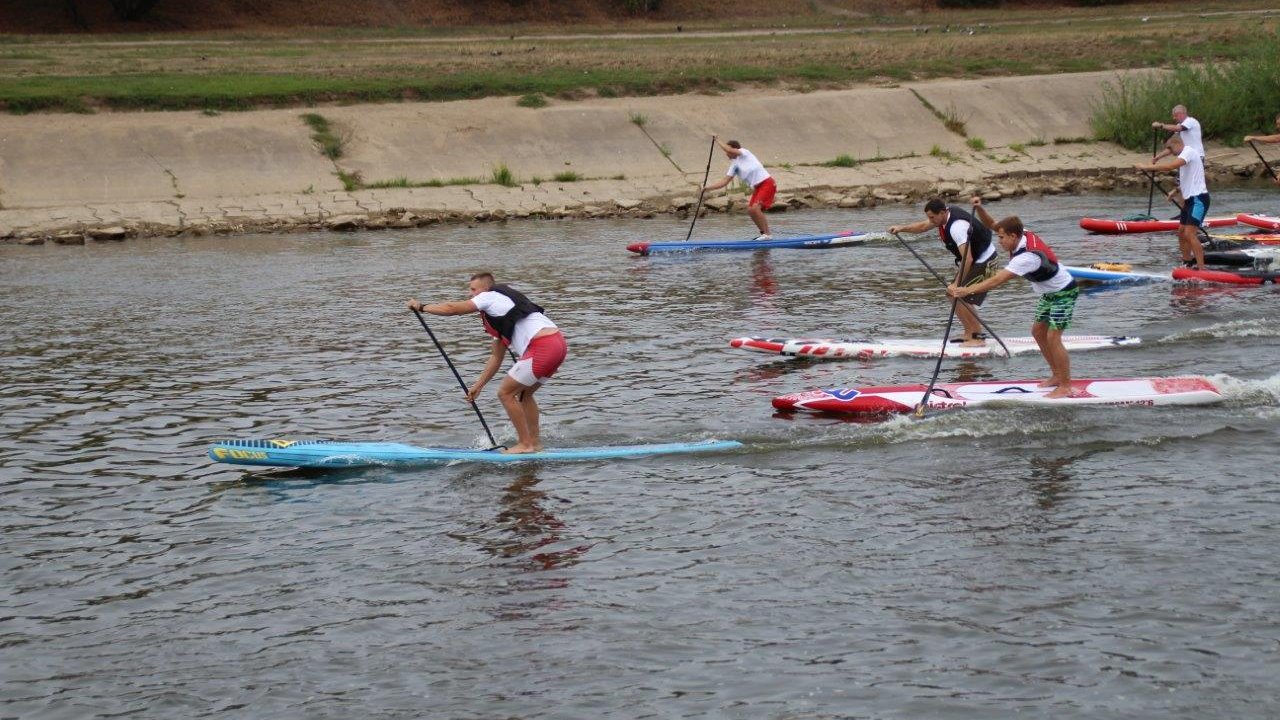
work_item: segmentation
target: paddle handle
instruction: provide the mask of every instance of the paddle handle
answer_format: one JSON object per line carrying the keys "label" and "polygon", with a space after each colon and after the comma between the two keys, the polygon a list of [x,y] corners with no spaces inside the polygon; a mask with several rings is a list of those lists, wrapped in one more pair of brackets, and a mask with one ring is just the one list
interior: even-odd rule
{"label": "paddle handle", "polygon": [[[439,341],[418,310],[412,310],[458,382],[465,396],[469,395],[469,389]],[[493,447],[499,447],[477,404],[472,400],[468,400]]]}
{"label": "paddle handle", "polygon": [[685,241],[689,241],[698,218],[705,193],[706,184],[709,178],[709,173],[716,145],[716,141],[715,136],[712,136],[708,158],[704,175],[704,179],[700,185],[699,194],[695,209]]}
{"label": "paddle handle", "polygon": [[[1152,128],[1152,150],[1151,154],[1153,158],[1158,151],[1159,141],[1159,128]],[[1153,205],[1153,199],[1155,188],[1154,178],[1149,186],[1149,196],[1147,214],[1148,217],[1152,217]]]}

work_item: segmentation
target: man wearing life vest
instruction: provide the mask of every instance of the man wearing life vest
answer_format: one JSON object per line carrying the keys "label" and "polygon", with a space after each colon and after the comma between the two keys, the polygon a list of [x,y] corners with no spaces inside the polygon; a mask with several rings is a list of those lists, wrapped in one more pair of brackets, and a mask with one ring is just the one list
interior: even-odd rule
{"label": "man wearing life vest", "polygon": [[1178,233],[1182,264],[1204,270],[1204,249],[1197,236],[1197,230],[1203,226],[1210,204],[1210,195],[1207,188],[1203,160],[1203,152],[1184,142],[1179,134],[1174,134],[1166,142],[1166,147],[1174,156],[1171,161],[1159,164],[1135,164],[1135,169],[1146,172],[1161,172],[1177,169],[1179,176],[1178,187],[1170,192],[1169,197],[1176,202],[1179,194],[1181,210]]}
{"label": "man wearing life vest", "polygon": [[[989,264],[996,254],[991,230],[979,220],[958,206],[947,206],[942,200],[935,198],[928,201],[924,208],[926,220],[904,225],[895,225],[888,228],[891,233],[921,233],[932,227],[937,228],[941,240],[954,257],[957,267],[956,282],[961,286],[969,286],[980,282],[989,276],[991,271]],[[957,304],[956,314],[960,319],[965,331],[965,336],[957,341],[966,346],[981,346],[986,343],[980,336],[981,324],[971,307],[980,307],[985,298],[985,293],[973,293],[965,297],[966,303]]]}
{"label": "man wearing life vest", "polygon": [[1067,270],[1059,265],[1051,250],[1036,237],[1038,247],[1033,249],[1031,238],[1018,217],[1010,216],[994,224],[997,239],[1001,247],[1011,254],[1005,267],[991,277],[971,286],[951,285],[946,292],[954,298],[963,299],[971,294],[987,292],[1015,277],[1020,276],[1030,281],[1032,290],[1041,296],[1035,310],[1032,334],[1051,371],[1050,377],[1038,385],[1042,387],[1055,387],[1045,398],[1070,397],[1070,359],[1062,342],[1062,333],[1070,326],[1079,290],[1074,280]]}
{"label": "man wearing life vest", "polygon": [[541,451],[539,409],[533,394],[553,376],[567,355],[567,344],[560,330],[544,313],[543,309],[509,286],[496,284],[492,273],[482,272],[471,276],[469,284],[470,300],[425,305],[412,298],[408,303],[409,309],[441,316],[480,313],[485,332],[494,338],[489,359],[476,382],[467,392],[466,401],[474,403],[482,389],[499,370],[508,347],[519,357],[502,382],[497,394],[516,431],[517,444],[503,451],[507,453],[531,453]]}
{"label": "man wearing life vest", "polygon": [[769,225],[764,212],[773,205],[776,194],[776,183],[753,153],[744,148],[735,139],[723,144],[713,135],[713,139],[732,162],[725,177],[714,183],[709,183],[702,188],[704,192],[717,190],[725,187],[736,177],[753,189],[748,203],[747,212],[758,228],[759,234],[754,240],[771,240]]}

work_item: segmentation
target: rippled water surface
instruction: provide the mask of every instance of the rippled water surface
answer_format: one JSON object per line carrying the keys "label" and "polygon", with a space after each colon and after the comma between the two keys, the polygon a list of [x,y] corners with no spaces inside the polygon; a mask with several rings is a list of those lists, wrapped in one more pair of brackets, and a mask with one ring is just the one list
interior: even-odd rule
{"label": "rippled water surface", "polygon": [[[394,232],[154,240],[72,247],[0,247],[0,431],[0,717],[508,718],[693,717],[721,718],[1274,717],[1280,713],[1280,502],[1274,453],[1280,430],[1280,290],[1151,284],[1085,293],[1073,332],[1142,335],[1142,347],[1073,355],[1076,377],[1208,373],[1228,388],[1228,402],[1211,408],[987,409],[869,423],[772,415],[771,397],[817,386],[927,382],[932,360],[808,363],[731,350],[726,340],[739,334],[940,337],[949,306],[932,280],[901,246],[634,259],[623,249],[630,241],[684,237],[680,220],[535,222]],[[746,443],[737,453],[576,464],[252,474],[205,459],[207,443],[225,437],[319,437],[480,446],[484,434],[404,300],[463,299],[468,274],[484,268],[529,293],[567,331],[571,357],[541,395],[548,446],[734,438]],[[992,205],[993,214],[1020,213],[1068,262],[1127,261],[1144,270],[1168,270],[1176,254],[1173,236],[1087,237],[1075,225],[1081,215],[1119,217],[1144,208],[1145,196],[1025,199]],[[875,229],[920,216],[917,208],[775,214],[777,231]],[[466,377],[476,376],[487,353],[477,319],[434,318],[433,327]],[[1002,335],[1026,335],[1034,297],[1022,282],[995,291],[982,313]],[[942,380],[1043,376],[1042,360],[947,361]],[[1215,192],[1214,210],[1280,210],[1268,191]],[[701,220],[698,237],[748,236],[749,222],[740,215]],[[501,440],[514,439],[491,393],[481,403]],[[927,259],[946,271],[945,250],[923,241]]]}

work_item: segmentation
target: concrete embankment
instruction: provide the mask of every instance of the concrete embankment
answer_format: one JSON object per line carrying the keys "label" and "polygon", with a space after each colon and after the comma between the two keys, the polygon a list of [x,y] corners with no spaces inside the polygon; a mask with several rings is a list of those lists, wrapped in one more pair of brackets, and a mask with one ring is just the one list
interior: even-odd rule
{"label": "concrete embankment", "polygon": [[[993,198],[1030,192],[1062,193],[1146,182],[1129,168],[1144,157],[1107,143],[1086,142],[1090,108],[1114,73],[1081,74],[935,82],[801,94],[746,91],[725,94],[553,101],[546,108],[519,108],[513,98],[259,111],[211,115],[189,112],[0,116],[0,237],[19,242],[65,242],[187,232],[246,232],[303,228],[408,227],[440,222],[536,217],[588,217],[689,212],[707,164],[710,133],[740,140],[761,158],[778,179],[781,207],[860,206],[980,192]],[[1209,154],[1217,177],[1257,174],[1262,164],[1243,152],[1210,147]],[[319,112],[342,140],[342,155],[333,161],[321,153],[301,113]],[[445,186],[345,190],[342,176],[370,185],[404,179],[409,185],[435,181]],[[746,195],[731,193],[708,200],[711,212],[743,205]],[[514,187],[488,182],[499,166],[511,170]],[[712,175],[723,173],[727,160],[718,152],[712,159]],[[945,126],[944,117],[963,121],[965,136]],[[840,156],[852,158],[853,167],[824,166]]]}

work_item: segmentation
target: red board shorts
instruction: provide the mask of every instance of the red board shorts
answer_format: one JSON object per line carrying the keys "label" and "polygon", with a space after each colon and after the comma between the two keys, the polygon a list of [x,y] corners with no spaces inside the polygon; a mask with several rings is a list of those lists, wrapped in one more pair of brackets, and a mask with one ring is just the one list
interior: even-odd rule
{"label": "red board shorts", "polygon": [[509,370],[508,375],[522,385],[528,387],[544,383],[552,377],[567,356],[567,344],[562,333],[557,333],[536,337],[530,342],[525,352],[514,366]]}
{"label": "red board shorts", "polygon": [[771,176],[755,186],[747,206],[758,205],[763,209],[768,209],[773,205],[777,190],[775,182]]}

